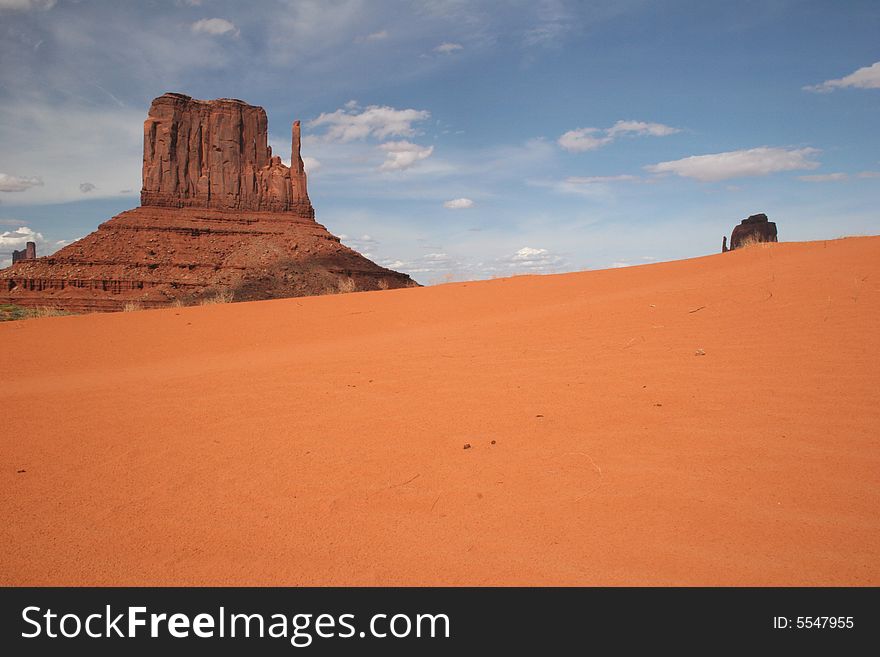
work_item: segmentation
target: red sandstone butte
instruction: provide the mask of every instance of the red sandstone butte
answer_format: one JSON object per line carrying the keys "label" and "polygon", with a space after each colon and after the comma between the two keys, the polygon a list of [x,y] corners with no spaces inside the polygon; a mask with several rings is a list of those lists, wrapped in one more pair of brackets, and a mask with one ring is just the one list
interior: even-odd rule
{"label": "red sandstone butte", "polygon": [[777,226],[775,222],[770,222],[766,214],[760,213],[748,217],[735,226],[731,235],[730,244],[730,250],[740,248],[750,243],[763,242],[778,242]]}
{"label": "red sandstone butte", "polygon": [[153,101],[144,128],[143,186],[140,199],[143,206],[192,207],[237,210],[281,212],[291,211],[314,217],[306,189],[306,176],[300,153],[300,121],[293,122],[292,135],[291,168],[285,166],[267,144],[267,117],[263,108],[249,105],[237,99],[220,99],[212,101],[199,101],[180,94],[166,94]]}
{"label": "red sandstone butte", "polygon": [[129,303],[145,308],[166,306],[175,302],[194,303],[221,293],[240,301],[416,286],[407,275],[383,268],[347,247],[315,220],[300,150],[300,121],[292,123],[291,167],[285,166],[267,143],[267,117],[264,109],[235,99],[199,100],[169,92],[153,100],[144,127],[143,183],[140,207],[124,212],[99,226],[98,230],[47,257],[19,261],[0,271],[0,303],[53,307],[78,312],[122,310]]}

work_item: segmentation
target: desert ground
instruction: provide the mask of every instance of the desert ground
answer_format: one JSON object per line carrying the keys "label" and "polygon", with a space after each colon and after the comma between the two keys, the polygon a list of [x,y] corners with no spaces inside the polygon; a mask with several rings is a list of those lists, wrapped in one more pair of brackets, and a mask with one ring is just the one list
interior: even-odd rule
{"label": "desert ground", "polygon": [[3,420],[0,441],[0,585],[880,585],[880,236],[804,243],[760,244],[726,254],[622,269],[444,284],[434,287],[135,312],[31,319],[0,324]]}

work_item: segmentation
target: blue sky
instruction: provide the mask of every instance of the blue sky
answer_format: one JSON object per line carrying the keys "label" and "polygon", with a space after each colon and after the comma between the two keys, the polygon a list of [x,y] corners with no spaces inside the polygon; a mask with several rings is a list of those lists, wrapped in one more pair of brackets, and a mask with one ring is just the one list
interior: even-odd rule
{"label": "blue sky", "polygon": [[29,238],[43,255],[93,230],[106,219],[138,204],[143,121],[152,98],[171,90],[202,98],[235,97],[266,108],[275,152],[287,156],[291,120],[302,119],[310,193],[319,221],[367,256],[427,284],[530,272],[554,272],[633,265],[718,252],[722,236],[749,213],[767,212],[786,241],[880,233],[880,5],[875,1],[648,2],[310,1],[227,2],[222,0],[133,2],[0,0],[0,266]]}

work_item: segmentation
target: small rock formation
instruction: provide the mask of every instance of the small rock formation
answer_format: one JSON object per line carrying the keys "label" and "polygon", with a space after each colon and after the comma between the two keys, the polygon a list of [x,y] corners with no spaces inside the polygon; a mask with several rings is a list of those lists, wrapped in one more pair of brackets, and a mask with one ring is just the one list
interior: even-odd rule
{"label": "small rock formation", "polygon": [[734,227],[730,241],[730,250],[737,249],[750,243],[763,242],[777,242],[777,228],[775,222],[769,222],[766,214],[761,213],[749,216],[747,219],[742,220],[740,224]]}
{"label": "small rock formation", "polygon": [[203,101],[170,92],[153,100],[144,127],[143,183],[140,207],[124,212],[100,225],[97,230],[48,257],[36,258],[33,242],[28,244],[23,259],[17,251],[12,266],[0,271],[0,302],[29,306],[50,306],[74,312],[115,311],[132,304],[144,308],[167,306],[175,302],[194,303],[220,295],[239,301],[418,286],[407,275],[383,268],[344,245],[316,221],[307,191],[306,175],[300,153],[300,122],[293,122],[291,168],[284,165],[267,144],[267,118],[264,109],[233,99]]}
{"label": "small rock formation", "polygon": [[727,245],[727,237],[723,235],[722,249],[722,253],[728,252],[729,250],[728,246]]}
{"label": "small rock formation", "polygon": [[27,242],[24,250],[13,250],[12,255],[12,260],[13,264],[24,260],[32,260],[36,259],[36,246],[35,242]]}

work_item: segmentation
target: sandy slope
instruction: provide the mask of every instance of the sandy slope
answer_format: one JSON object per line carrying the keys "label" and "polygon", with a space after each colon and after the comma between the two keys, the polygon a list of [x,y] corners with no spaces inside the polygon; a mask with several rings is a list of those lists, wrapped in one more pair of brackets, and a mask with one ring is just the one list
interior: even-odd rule
{"label": "sandy slope", "polygon": [[725,255],[618,270],[452,284],[438,287],[195,308],[31,320],[0,324],[3,422],[0,443],[0,584],[880,584],[880,237],[753,247]]}

